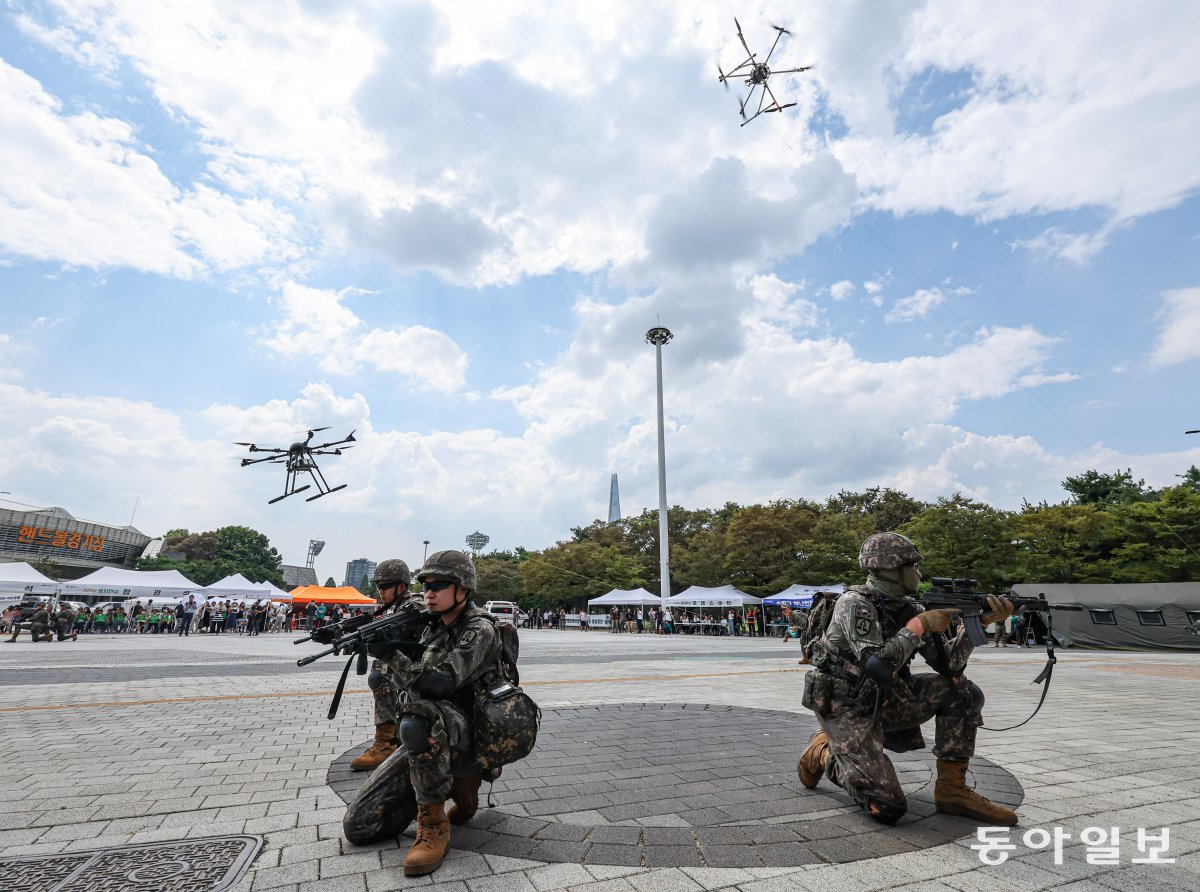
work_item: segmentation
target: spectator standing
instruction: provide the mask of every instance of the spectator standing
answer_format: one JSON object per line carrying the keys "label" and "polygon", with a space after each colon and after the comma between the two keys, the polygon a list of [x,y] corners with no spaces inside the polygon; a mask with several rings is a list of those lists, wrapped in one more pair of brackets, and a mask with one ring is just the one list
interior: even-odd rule
{"label": "spectator standing", "polygon": [[309,632],[313,631],[316,611],[317,607],[315,601],[309,601],[304,610],[305,618],[305,631]]}

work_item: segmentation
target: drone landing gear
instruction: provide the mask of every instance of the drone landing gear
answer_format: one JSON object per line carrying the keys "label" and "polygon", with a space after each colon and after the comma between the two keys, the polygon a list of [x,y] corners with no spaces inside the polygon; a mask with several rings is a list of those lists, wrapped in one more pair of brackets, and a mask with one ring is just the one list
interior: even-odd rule
{"label": "drone landing gear", "polygon": [[312,487],[310,485],[305,485],[268,501],[268,504],[273,504],[282,500],[287,497],[304,491]]}
{"label": "drone landing gear", "polygon": [[[307,498],[306,501],[310,502],[323,496],[340,490],[346,488],[348,484],[343,484],[319,493]],[[308,489],[307,485],[304,489]]]}

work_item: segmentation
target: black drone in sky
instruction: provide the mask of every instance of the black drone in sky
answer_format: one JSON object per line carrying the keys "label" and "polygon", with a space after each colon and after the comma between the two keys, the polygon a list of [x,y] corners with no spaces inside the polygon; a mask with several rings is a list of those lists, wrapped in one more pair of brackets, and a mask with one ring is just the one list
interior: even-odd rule
{"label": "black drone in sky", "polygon": [[346,488],[347,483],[330,488],[316,462],[315,455],[340,455],[355,442],[354,431],[341,440],[318,444],[311,444],[315,434],[330,428],[322,427],[309,430],[305,441],[293,443],[288,448],[263,447],[247,442],[237,442],[236,445],[247,446],[251,453],[264,452],[269,454],[262,458],[241,458],[241,466],[262,463],[286,463],[286,481],[283,495],[269,500],[268,504],[273,504],[289,496],[310,489],[312,484],[297,486],[299,474],[308,473],[320,492],[305,499],[311,501],[333,492]]}
{"label": "black drone in sky", "polygon": [[[800,73],[811,69],[812,65],[789,69],[772,71],[768,64],[782,36],[791,32],[781,26],[771,25],[777,32],[775,40],[765,59],[759,62],[756,54],[750,51],[742,33],[740,23],[734,18],[738,37],[749,57],[726,74],[718,64],[719,81],[728,89],[728,79],[744,78],[744,84],[750,88],[746,97],[739,100],[739,109],[742,119],[742,127],[764,113],[779,112],[786,108],[796,106],[795,102],[780,104],[767,82],[772,74]],[[749,118],[746,114],[746,109],[752,105],[756,90],[759,91],[757,107]],[[771,101],[767,103],[768,95]]]}

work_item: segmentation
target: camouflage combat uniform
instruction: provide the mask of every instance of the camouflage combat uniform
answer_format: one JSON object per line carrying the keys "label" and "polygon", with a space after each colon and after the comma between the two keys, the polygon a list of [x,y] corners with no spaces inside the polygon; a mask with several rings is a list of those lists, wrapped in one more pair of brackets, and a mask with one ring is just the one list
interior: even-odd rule
{"label": "camouflage combat uniform", "polygon": [[64,606],[60,610],[56,618],[57,641],[63,641],[72,634],[76,616],[75,612],[69,608]]}
{"label": "camouflage combat uniform", "polygon": [[[388,661],[376,659],[372,664],[368,679],[374,698],[374,725],[394,724],[399,721],[399,705],[402,687],[397,684],[395,676],[390,670]],[[407,606],[414,606],[419,610],[425,606],[420,595],[409,595],[402,601],[396,601],[377,610],[375,614],[376,619],[390,615]]]}
{"label": "camouflage combat uniform", "polygon": [[808,616],[800,610],[794,608],[786,618],[788,626],[787,633],[789,637],[793,637],[803,641],[804,635],[808,627]]}
{"label": "camouflage combat uniform", "polygon": [[[936,718],[934,755],[947,761],[966,762],[974,753],[976,730],[981,723],[982,691],[960,674],[973,649],[962,628],[953,639],[945,634],[920,636],[905,628],[905,623],[925,608],[912,599],[891,597],[871,585],[851,587],[833,603],[831,620],[824,635],[812,642],[813,671],[806,680],[804,704],[814,710],[822,729],[827,733],[830,758],[826,770],[830,780],[844,789],[863,807],[885,820],[896,820],[908,810],[904,792],[884,749],[901,752],[924,748],[921,723]],[[877,719],[872,722],[877,684],[866,676],[865,663],[874,654],[900,668],[887,691],[882,693]],[[917,653],[940,672],[913,674],[908,664]],[[940,651],[934,637],[942,638]]]}
{"label": "camouflage combat uniform", "polygon": [[31,619],[30,630],[33,642],[41,640],[53,641],[50,631],[51,616],[48,607],[39,607]]}
{"label": "camouflage combat uniform", "polygon": [[811,658],[813,645],[822,635],[835,602],[834,598],[818,595],[808,613],[806,620],[806,626],[801,635],[801,646],[805,656]]}

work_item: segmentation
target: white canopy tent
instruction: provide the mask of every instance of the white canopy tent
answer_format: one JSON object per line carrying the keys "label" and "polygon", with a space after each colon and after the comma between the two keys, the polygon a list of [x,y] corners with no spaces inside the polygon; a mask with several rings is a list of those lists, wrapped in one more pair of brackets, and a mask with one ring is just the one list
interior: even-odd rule
{"label": "white canopy tent", "polygon": [[257,583],[252,582],[239,573],[235,573],[203,588],[203,595],[210,600],[214,598],[225,600],[246,600],[263,598],[264,594]]}
{"label": "white canopy tent", "polygon": [[58,589],[58,583],[42,574],[26,562],[0,563],[0,597],[7,595],[15,595],[19,597],[25,594],[54,594]]}
{"label": "white canopy tent", "polygon": [[619,590],[615,589],[604,595],[588,601],[588,606],[610,606],[623,605],[656,606],[662,603],[661,598],[650,593],[643,588],[632,590]]}
{"label": "white canopy tent", "polygon": [[742,607],[762,604],[762,599],[744,593],[730,585],[716,587],[693,586],[665,600],[663,606],[678,607],[698,607],[702,608],[719,607]]}
{"label": "white canopy tent", "polygon": [[278,601],[290,603],[293,601],[292,595],[288,592],[282,590],[271,583],[265,581],[261,583],[254,584],[255,590],[264,594],[273,601]]}
{"label": "white canopy tent", "polygon": [[838,583],[820,586],[810,586],[795,584],[776,594],[763,599],[763,604],[769,606],[787,606],[805,609],[811,608],[814,596],[820,592],[831,592],[841,594],[844,590],[844,584]]}
{"label": "white canopy tent", "polygon": [[188,579],[176,570],[141,571],[104,567],[80,579],[62,584],[61,591],[64,596],[75,594],[101,596],[108,595],[111,600],[155,598],[156,603],[160,597],[177,599],[195,593],[199,599],[202,587]]}
{"label": "white canopy tent", "polygon": [[150,607],[156,610],[165,607],[174,608],[182,600],[187,600],[182,598],[159,595],[146,597],[128,598],[123,601],[121,606],[128,614],[135,605],[139,604],[143,607]]}

